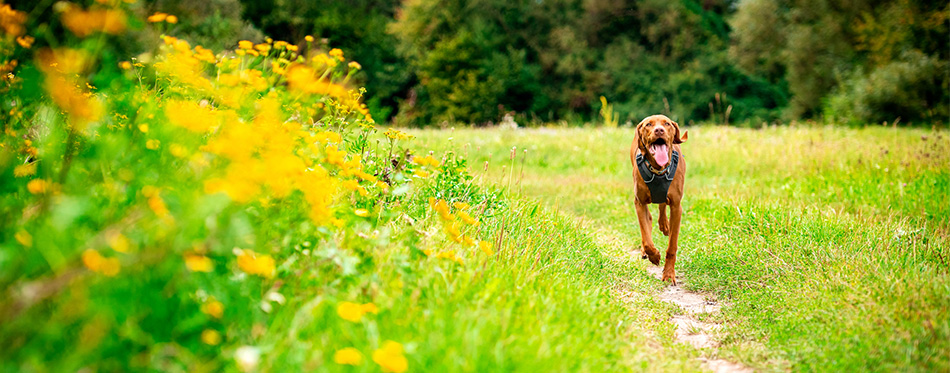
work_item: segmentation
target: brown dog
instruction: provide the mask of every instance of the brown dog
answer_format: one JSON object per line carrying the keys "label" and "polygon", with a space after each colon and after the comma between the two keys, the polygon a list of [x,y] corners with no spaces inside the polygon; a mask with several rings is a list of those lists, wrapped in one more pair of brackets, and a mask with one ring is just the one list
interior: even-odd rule
{"label": "brown dog", "polygon": [[[682,131],[682,137],[678,124],[663,115],[653,115],[642,120],[636,127],[636,134],[630,150],[630,158],[634,169],[633,174],[635,181],[635,205],[642,238],[641,254],[655,265],[659,265],[660,255],[652,240],[652,217],[648,209],[650,203],[659,203],[659,227],[662,233],[670,237],[662,279],[664,281],[669,280],[676,286],[676,280],[674,268],[682,213],[681,202],[685,183],[686,167],[680,144],[687,140],[687,131]],[[670,207],[670,217],[667,221],[666,206]]]}

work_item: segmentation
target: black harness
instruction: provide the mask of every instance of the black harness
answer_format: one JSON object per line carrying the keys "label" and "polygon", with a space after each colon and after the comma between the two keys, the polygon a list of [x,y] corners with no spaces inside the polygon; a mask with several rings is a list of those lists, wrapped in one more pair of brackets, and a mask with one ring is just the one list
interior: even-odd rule
{"label": "black harness", "polygon": [[641,151],[637,153],[636,158],[637,167],[640,174],[650,191],[652,203],[661,204],[667,202],[667,197],[669,188],[675,176],[679,158],[679,151],[673,150],[670,163],[662,172],[656,173]]}

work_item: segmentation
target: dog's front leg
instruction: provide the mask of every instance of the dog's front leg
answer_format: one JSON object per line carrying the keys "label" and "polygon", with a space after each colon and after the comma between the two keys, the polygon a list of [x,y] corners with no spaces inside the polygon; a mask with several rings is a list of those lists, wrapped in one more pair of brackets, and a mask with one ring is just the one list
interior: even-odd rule
{"label": "dog's front leg", "polygon": [[659,253],[654,244],[652,238],[652,218],[648,209],[648,205],[637,199],[635,201],[635,206],[641,233],[642,246],[641,248],[642,254],[649,258],[649,260],[654,264],[658,266],[660,259]]}
{"label": "dog's front leg", "polygon": [[674,267],[676,259],[676,254],[678,246],[678,239],[682,214],[682,207],[680,203],[670,204],[670,237],[666,257],[662,279],[664,282],[668,279],[671,281],[673,285],[676,285],[676,279]]}

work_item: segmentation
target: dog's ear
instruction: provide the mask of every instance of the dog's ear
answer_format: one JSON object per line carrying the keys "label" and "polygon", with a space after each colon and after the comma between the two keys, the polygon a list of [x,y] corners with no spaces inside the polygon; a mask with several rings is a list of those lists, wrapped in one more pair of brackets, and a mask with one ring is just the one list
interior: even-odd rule
{"label": "dog's ear", "polygon": [[688,137],[688,131],[684,130],[683,132],[682,130],[682,135],[681,137],[681,132],[679,126],[676,122],[671,122],[673,125],[675,129],[675,133],[673,141],[674,144],[680,144],[686,142]]}
{"label": "dog's ear", "polygon": [[645,119],[644,119],[636,125],[635,136],[635,140],[638,145],[639,148],[644,149],[646,148],[644,144],[643,145],[643,140],[641,135],[641,131],[642,127],[646,124],[647,120]]}

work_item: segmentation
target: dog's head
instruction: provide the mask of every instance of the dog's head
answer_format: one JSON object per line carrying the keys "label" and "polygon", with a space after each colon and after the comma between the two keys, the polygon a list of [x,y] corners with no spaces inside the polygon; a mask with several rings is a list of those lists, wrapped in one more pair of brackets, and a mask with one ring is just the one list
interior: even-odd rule
{"label": "dog's head", "polygon": [[662,169],[666,167],[672,157],[673,145],[682,143],[687,140],[687,135],[686,130],[681,134],[678,124],[667,117],[663,115],[652,115],[642,120],[636,127],[636,134],[639,149],[650,162],[653,167],[657,169]]}

